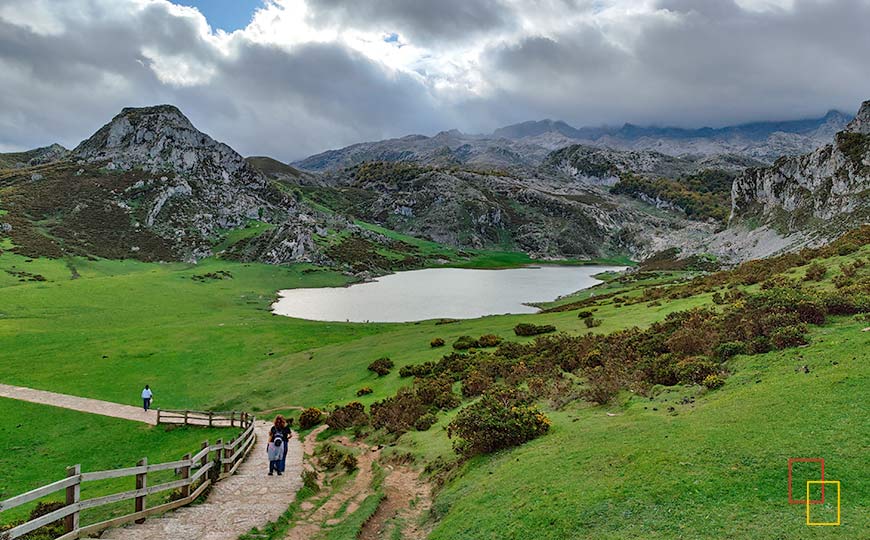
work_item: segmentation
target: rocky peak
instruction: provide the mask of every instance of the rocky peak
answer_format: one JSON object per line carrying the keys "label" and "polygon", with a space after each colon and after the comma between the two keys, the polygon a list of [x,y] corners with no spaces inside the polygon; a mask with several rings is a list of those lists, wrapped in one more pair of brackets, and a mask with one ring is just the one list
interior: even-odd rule
{"label": "rocky peak", "polygon": [[172,104],[138,108],[125,108],[92,136],[78,145],[73,151],[73,158],[88,162],[109,162],[108,167],[126,170],[140,168],[154,172],[170,172],[226,182],[233,178],[245,181],[256,180],[260,175],[241,156],[228,146],[215,140],[196,129],[187,117]]}
{"label": "rocky peak", "polygon": [[870,100],[868,100],[863,102],[855,118],[846,126],[846,131],[855,133],[870,134]]}

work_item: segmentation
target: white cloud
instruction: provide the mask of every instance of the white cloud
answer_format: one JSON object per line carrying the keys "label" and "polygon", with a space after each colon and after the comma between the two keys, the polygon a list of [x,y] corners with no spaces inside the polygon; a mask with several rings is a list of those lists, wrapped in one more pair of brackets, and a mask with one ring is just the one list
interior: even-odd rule
{"label": "white cloud", "polygon": [[624,122],[692,125],[793,117],[822,113],[831,106],[853,111],[870,90],[870,0],[444,0],[440,2],[410,2],[406,0],[270,0],[254,13],[249,26],[231,33],[212,29],[199,11],[162,0],[0,0],[0,148],[25,148],[58,141],[71,147],[124,107],[169,102],[178,105],[201,128],[248,154],[265,152],[285,160],[367,139],[457,128],[478,133],[515,121],[551,117],[579,124]]}

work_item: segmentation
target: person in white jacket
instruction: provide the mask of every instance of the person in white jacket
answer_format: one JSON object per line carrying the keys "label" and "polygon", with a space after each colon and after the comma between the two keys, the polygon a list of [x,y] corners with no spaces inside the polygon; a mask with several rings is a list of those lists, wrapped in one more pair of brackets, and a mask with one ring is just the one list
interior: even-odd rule
{"label": "person in white jacket", "polygon": [[143,400],[143,407],[145,412],[147,412],[151,406],[152,396],[152,392],[149,385],[145,385],[144,389],[142,391],[141,396]]}

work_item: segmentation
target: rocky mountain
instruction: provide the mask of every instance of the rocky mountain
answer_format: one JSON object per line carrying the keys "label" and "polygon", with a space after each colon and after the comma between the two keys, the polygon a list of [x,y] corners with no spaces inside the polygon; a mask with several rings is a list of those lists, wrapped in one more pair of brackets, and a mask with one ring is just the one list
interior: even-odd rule
{"label": "rocky mountain", "polygon": [[544,160],[540,168],[565,175],[577,181],[595,185],[614,186],[619,180],[620,176],[628,173],[646,176],[672,178],[679,178],[705,170],[714,169],[735,172],[750,167],[764,165],[760,162],[749,158],[732,155],[705,157],[676,157],[652,151],[628,151],[582,145],[573,145],[551,152]]}
{"label": "rocky mountain", "polygon": [[574,144],[579,144],[625,150],[649,150],[672,156],[701,156],[736,155],[769,163],[784,155],[795,155],[808,152],[827,142],[851,120],[850,116],[832,109],[824,117],[789,121],[771,122],[758,122],[718,128],[689,129],[672,127],[647,127],[625,124],[619,128],[603,127],[586,127],[578,129],[559,121],[526,122],[498,129],[493,132],[492,137],[505,137],[515,141],[554,149]]}
{"label": "rocky mountain", "polygon": [[307,197],[344,215],[350,215],[404,233],[460,248],[489,248],[524,251],[538,258],[590,258],[619,255],[630,255],[641,258],[670,245],[676,236],[708,237],[715,228],[710,224],[686,220],[681,215],[656,212],[627,198],[615,196],[598,186],[543,172],[522,175],[425,166],[408,163],[370,162],[330,175],[331,186],[303,189]]}
{"label": "rocky mountain", "polygon": [[12,169],[21,168],[44,164],[63,159],[70,151],[57,143],[52,145],[22,152],[8,153],[4,153],[0,154],[0,169]]}
{"label": "rocky mountain", "polygon": [[854,119],[833,140],[810,153],[799,156],[779,158],[771,167],[749,169],[736,178],[732,186],[732,205],[729,228],[717,238],[713,247],[733,256],[749,254],[763,256],[780,251],[827,241],[870,220],[870,101],[865,101]]}
{"label": "rocky mountain", "polygon": [[720,167],[731,170],[771,163],[780,156],[801,154],[829,141],[850,120],[848,116],[835,110],[820,118],[781,122],[762,122],[719,128],[688,129],[667,127],[644,127],[626,124],[619,128],[603,127],[575,128],[564,122],[549,120],[523,122],[497,129],[489,135],[468,135],[455,130],[441,132],[434,136],[415,135],[379,141],[360,143],[314,155],[293,163],[296,168],[315,172],[334,171],[372,161],[407,162],[440,167],[460,166],[469,169],[483,170],[537,167],[555,150],[576,145],[634,152],[655,152],[666,156],[684,158],[694,163],[693,169]]}
{"label": "rocky mountain", "polygon": [[536,166],[550,150],[537,144],[463,134],[456,129],[439,133],[432,137],[421,135],[411,135],[400,138],[355,144],[345,148],[323,152],[293,163],[295,167],[309,171],[334,171],[373,161],[418,163],[429,166],[463,166],[468,168],[491,169],[513,167]]}

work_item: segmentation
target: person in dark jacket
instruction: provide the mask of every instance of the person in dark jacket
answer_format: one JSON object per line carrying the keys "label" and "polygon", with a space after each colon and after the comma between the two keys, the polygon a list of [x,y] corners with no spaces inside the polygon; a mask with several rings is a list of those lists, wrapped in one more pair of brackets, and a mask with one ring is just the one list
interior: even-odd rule
{"label": "person in dark jacket", "polygon": [[271,428],[269,441],[270,443],[274,442],[276,438],[281,438],[283,450],[277,469],[277,474],[282,475],[286,467],[286,458],[288,450],[288,442],[292,435],[292,433],[285,419],[282,415],[277,415]]}

